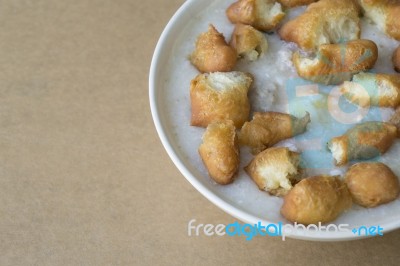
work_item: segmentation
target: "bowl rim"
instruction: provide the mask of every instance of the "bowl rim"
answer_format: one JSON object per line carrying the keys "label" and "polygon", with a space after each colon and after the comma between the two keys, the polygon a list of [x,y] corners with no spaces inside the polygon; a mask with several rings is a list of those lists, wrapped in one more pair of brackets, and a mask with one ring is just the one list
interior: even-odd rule
{"label": "bowl rim", "polygon": [[[156,87],[158,73],[160,70],[159,65],[160,57],[166,50],[165,45],[172,30],[179,24],[181,19],[184,15],[193,5],[198,0],[186,0],[174,14],[165,27],[157,43],[151,62],[149,77],[149,98],[152,117],[156,130],[164,148],[174,164],[191,185],[210,201],[225,212],[237,219],[243,222],[251,224],[255,224],[259,221],[266,224],[273,223],[273,222],[257,217],[233,206],[225,201],[201,183],[190,171],[179,158],[177,152],[168,140],[166,133],[166,128],[163,127],[161,120]],[[324,231],[317,235],[307,235],[300,233],[304,230],[300,229],[297,234],[288,234],[286,237],[295,239],[317,241],[342,241],[363,239],[371,236],[355,235],[351,231],[336,233],[337,232]],[[387,233],[400,227],[400,221],[398,222],[391,222],[383,224],[383,233]]]}

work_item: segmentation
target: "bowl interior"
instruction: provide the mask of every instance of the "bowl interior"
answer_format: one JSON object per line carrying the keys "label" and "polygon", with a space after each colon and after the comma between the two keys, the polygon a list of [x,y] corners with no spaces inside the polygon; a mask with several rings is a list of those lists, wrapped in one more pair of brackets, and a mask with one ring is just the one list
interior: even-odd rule
{"label": "bowl interior", "polygon": [[[165,28],[158,42],[152,61],[149,80],[150,88],[150,101],[153,118],[159,136],[167,152],[180,171],[195,188],[207,198],[219,207],[231,215],[244,222],[254,224],[261,222],[265,224],[287,222],[279,213],[282,202],[281,198],[274,197],[260,191],[244,172],[243,168],[250,160],[251,156],[243,156],[238,177],[233,184],[226,186],[217,185],[209,177],[197,152],[197,148],[201,142],[201,137],[204,129],[189,126],[190,122],[190,107],[189,90],[190,82],[198,73],[187,58],[193,49],[197,35],[206,30],[209,23],[213,23],[225,36],[230,36],[233,27],[226,18],[224,10],[232,1],[223,0],[219,1],[205,0],[200,1],[188,0],[183,5],[176,13]],[[380,225],[386,232],[398,228],[400,224],[400,200],[370,210],[355,206],[352,210],[345,213],[332,223],[336,224],[349,224],[350,227]],[[307,233],[300,229],[290,235],[291,237],[312,240],[348,240],[362,237],[349,231],[343,232],[324,231],[313,234]],[[272,47],[280,44],[271,42]]]}

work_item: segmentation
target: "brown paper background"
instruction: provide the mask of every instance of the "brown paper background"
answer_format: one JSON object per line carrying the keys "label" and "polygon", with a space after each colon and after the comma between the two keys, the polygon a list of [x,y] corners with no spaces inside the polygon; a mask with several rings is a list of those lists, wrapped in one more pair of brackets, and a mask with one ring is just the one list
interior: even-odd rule
{"label": "brown paper background", "polygon": [[151,117],[148,100],[148,73],[151,57],[157,40],[168,20],[184,0],[67,0],[9,0],[0,2],[0,265],[266,265],[298,264],[303,265],[396,265],[399,261],[400,230],[381,237],[349,242],[329,243],[308,242],[290,239],[283,243],[279,238],[259,237],[247,243],[243,238],[221,237],[187,237],[187,222],[194,218],[199,223],[230,223],[236,221],[208,201],[187,182],[174,166],[164,150],[156,134]]}

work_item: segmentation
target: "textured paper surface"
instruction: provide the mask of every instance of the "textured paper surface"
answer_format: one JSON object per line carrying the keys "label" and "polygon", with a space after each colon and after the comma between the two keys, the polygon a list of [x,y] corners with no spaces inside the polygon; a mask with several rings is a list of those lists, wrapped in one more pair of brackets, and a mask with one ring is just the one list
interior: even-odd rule
{"label": "textured paper surface", "polygon": [[69,1],[43,0],[0,0],[0,265],[260,265],[347,265],[397,265],[399,260],[400,230],[381,237],[341,243],[321,243],[290,240],[284,242],[274,237],[258,237],[248,242],[238,237],[187,237],[187,223],[193,218],[199,223],[228,224],[236,220],[217,208],[197,192],[176,169],[165,152],[155,132],[148,104],[148,73],[151,57],[157,40],[168,20],[184,0],[152,0],[146,1],[124,0],[73,0]]}

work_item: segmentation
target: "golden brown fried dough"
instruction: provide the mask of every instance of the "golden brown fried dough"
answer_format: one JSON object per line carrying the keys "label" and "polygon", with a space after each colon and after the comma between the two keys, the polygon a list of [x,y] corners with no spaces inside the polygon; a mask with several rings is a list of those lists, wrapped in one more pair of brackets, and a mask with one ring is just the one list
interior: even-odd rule
{"label": "golden brown fried dough", "polygon": [[283,18],[286,14],[282,11],[281,4],[273,0],[239,0],[227,8],[226,12],[227,16],[230,21],[235,24],[240,23],[250,25],[261,31],[268,31],[274,29]]}
{"label": "golden brown fried dough", "polygon": [[396,48],[394,52],[392,57],[392,61],[394,66],[394,69],[398,72],[400,72],[400,46]]}
{"label": "golden brown fried dough", "polygon": [[250,146],[254,155],[273,145],[285,139],[291,138],[297,135],[304,133],[308,124],[311,120],[308,112],[303,118],[297,118],[288,114],[273,112],[266,112],[264,113],[256,112],[253,117],[252,121],[244,123],[239,135],[239,140],[240,144]]}
{"label": "golden brown fried dough", "polygon": [[190,93],[192,114],[191,119],[191,125],[194,126],[206,127],[213,122],[218,122],[226,120],[232,120],[237,128],[240,128],[249,117],[250,105],[247,94],[252,82],[252,78],[250,74],[239,72],[214,72],[216,73],[205,74],[201,74],[191,81]]}
{"label": "golden brown fried dough", "polygon": [[238,56],[246,59],[250,61],[255,61],[260,57],[264,55],[268,48],[268,43],[263,33],[249,25],[240,24],[236,24],[231,40],[230,45],[236,49]]}
{"label": "golden brown fried dough", "polygon": [[399,180],[389,167],[382,163],[378,162],[369,162],[365,163],[359,163],[352,166],[346,174],[345,179],[348,188],[355,203],[365,207],[374,207],[395,200],[398,196],[400,191]]}
{"label": "golden brown fried dough", "polygon": [[304,5],[308,5],[314,2],[319,1],[317,0],[277,0],[285,7],[290,8]]}
{"label": "golden brown fried dough", "polygon": [[397,108],[395,113],[394,114],[391,118],[389,122],[390,123],[394,125],[395,127],[396,125],[397,131],[397,137],[400,138],[400,107],[398,108]]}
{"label": "golden brown fried dough", "polygon": [[312,81],[319,83],[332,85],[339,84],[345,81],[351,80],[351,77],[356,73],[370,69],[373,67],[378,57],[378,49],[375,43],[369,40],[356,40],[341,44],[324,44],[319,46],[317,54],[312,57],[302,57],[298,51],[293,56],[293,61],[299,76]]}
{"label": "golden brown fried dough", "polygon": [[217,31],[213,25],[210,25],[208,31],[199,35],[198,39],[197,39],[195,51],[191,54],[190,59],[191,63],[201,72],[227,72],[233,70],[237,60],[237,55],[235,50],[227,44],[223,35]]}
{"label": "golden brown fried dough", "polygon": [[296,43],[301,48],[305,50],[316,50],[319,45],[323,44],[336,43],[359,39],[360,33],[359,17],[360,11],[358,5],[350,0],[323,0],[309,5],[306,12],[283,25],[279,32],[279,34],[283,40]]}
{"label": "golden brown fried dough", "polygon": [[364,107],[374,106],[389,107],[395,108],[400,105],[400,74],[390,74],[360,73],[353,76],[353,82],[345,82],[341,85],[340,89],[344,96],[346,98],[351,102]]}
{"label": "golden brown fried dough", "polygon": [[228,184],[232,182],[239,166],[239,150],[235,127],[232,121],[228,119],[228,121],[212,123],[207,128],[202,138],[203,142],[199,148],[199,153],[210,175],[214,180],[216,182],[223,185]]}
{"label": "golden brown fried dough", "polygon": [[313,224],[329,222],[335,219],[345,210],[350,208],[352,204],[352,200],[349,192],[345,184],[337,176],[314,176],[302,180],[294,186],[294,187],[284,198],[284,202],[280,212],[288,221],[306,224]]}
{"label": "golden brown fried dough", "polygon": [[364,15],[370,19],[376,24],[378,28],[389,36],[397,40],[400,40],[400,2],[397,0],[358,0],[364,12]]}
{"label": "golden brown fried dough", "polygon": [[366,122],[357,125],[347,131],[344,135],[334,138],[328,143],[328,147],[332,153],[336,165],[343,165],[350,161],[358,159],[370,159],[383,154],[392,146],[397,134],[397,129],[393,124],[382,122]]}
{"label": "golden brown fried dough", "polygon": [[281,147],[267,149],[256,155],[250,163],[245,169],[248,175],[250,176],[260,189],[268,192],[272,195],[283,196],[288,193],[300,176],[300,171],[298,167],[300,162],[300,154],[289,150],[289,148]]}

